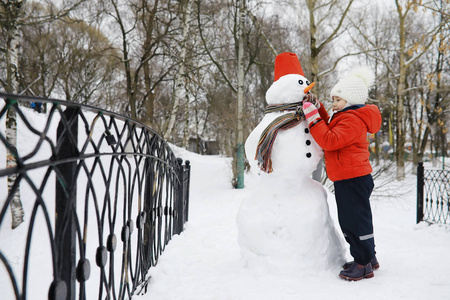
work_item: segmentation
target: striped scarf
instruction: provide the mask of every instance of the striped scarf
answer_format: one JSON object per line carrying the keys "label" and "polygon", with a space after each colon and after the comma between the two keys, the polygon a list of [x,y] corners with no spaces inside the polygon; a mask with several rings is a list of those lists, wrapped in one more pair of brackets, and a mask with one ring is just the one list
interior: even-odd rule
{"label": "striped scarf", "polygon": [[297,102],[295,103],[277,105],[270,105],[266,107],[265,114],[278,111],[294,111],[294,113],[285,114],[272,121],[262,133],[257,146],[255,159],[258,161],[258,165],[262,171],[269,173],[273,172],[271,157],[271,154],[274,142],[277,135],[280,130],[286,130],[296,126],[305,119],[302,107],[302,102]]}

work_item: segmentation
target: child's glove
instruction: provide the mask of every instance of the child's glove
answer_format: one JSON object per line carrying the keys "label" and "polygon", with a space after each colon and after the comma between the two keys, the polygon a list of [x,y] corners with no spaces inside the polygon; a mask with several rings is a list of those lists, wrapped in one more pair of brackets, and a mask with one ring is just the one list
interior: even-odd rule
{"label": "child's glove", "polygon": [[313,93],[309,92],[304,96],[303,101],[303,103],[309,102],[313,104],[317,109],[320,109],[320,105],[321,105],[317,98]]}
{"label": "child's glove", "polygon": [[308,102],[304,102],[303,105],[303,111],[306,119],[309,125],[316,122],[321,119],[317,109],[312,103]]}

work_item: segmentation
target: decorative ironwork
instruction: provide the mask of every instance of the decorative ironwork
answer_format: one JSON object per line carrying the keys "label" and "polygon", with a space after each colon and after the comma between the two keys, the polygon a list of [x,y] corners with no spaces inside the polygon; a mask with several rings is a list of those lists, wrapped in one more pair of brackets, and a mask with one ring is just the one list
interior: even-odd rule
{"label": "decorative ironwork", "polygon": [[448,224],[450,223],[450,170],[425,170],[421,161],[418,166],[417,185],[417,223],[423,220],[433,223]]}
{"label": "decorative ironwork", "polygon": [[[181,233],[188,216],[190,164],[175,156],[167,142],[149,128],[140,123],[120,115],[93,107],[57,100],[0,94],[5,106],[0,107],[0,280],[2,299],[126,299],[146,291],[149,278],[147,271],[158,263],[158,259],[173,235]],[[11,230],[10,204],[18,186],[25,214],[23,223],[15,229]],[[6,138],[4,122],[8,111],[16,113],[18,133],[17,147]],[[6,168],[5,161],[7,148],[15,156],[17,167]],[[6,178],[14,173],[17,177],[11,188],[7,189]],[[41,103],[45,113],[39,113],[29,108],[36,103]]]}

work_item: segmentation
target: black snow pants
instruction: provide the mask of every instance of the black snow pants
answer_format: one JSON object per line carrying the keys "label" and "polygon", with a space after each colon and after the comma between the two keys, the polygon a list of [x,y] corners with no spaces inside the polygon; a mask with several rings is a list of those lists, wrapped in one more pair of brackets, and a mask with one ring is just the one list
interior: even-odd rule
{"label": "black snow pants", "polygon": [[344,180],[334,182],[335,194],[337,204],[338,218],[340,226],[346,240],[350,246],[350,253],[356,262],[363,265],[368,264],[375,255],[375,248],[372,218],[372,213],[369,199],[374,187],[372,176],[370,174],[365,176]]}

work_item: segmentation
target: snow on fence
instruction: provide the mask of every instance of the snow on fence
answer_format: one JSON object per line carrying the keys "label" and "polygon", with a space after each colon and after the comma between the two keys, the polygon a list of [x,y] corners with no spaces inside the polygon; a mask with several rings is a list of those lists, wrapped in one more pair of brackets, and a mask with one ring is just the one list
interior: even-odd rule
{"label": "snow on fence", "polygon": [[[0,104],[0,284],[3,299],[130,299],[133,295],[145,293],[149,279],[148,270],[157,264],[159,257],[174,234],[180,234],[188,217],[190,164],[175,156],[165,140],[149,128],[131,119],[93,107],[63,101],[4,94],[0,93],[3,100]],[[15,196],[20,194],[19,208],[24,210],[23,221],[14,231],[12,227],[11,204]],[[12,144],[8,131],[12,124],[17,128],[16,145]],[[4,163],[7,158],[15,158],[16,166]],[[6,124],[12,117],[16,123]]]}
{"label": "snow on fence", "polygon": [[419,162],[417,176],[417,224],[421,221],[426,221],[431,223],[446,224],[450,224],[450,170],[425,169],[422,162]]}

